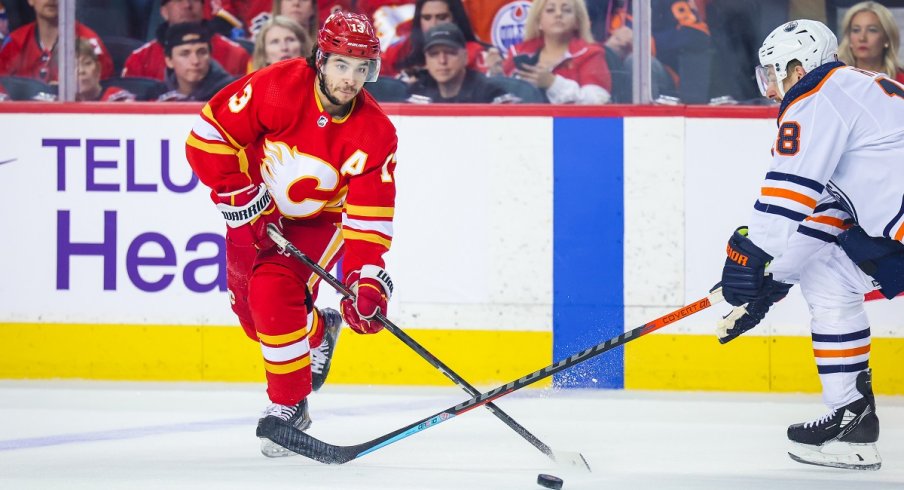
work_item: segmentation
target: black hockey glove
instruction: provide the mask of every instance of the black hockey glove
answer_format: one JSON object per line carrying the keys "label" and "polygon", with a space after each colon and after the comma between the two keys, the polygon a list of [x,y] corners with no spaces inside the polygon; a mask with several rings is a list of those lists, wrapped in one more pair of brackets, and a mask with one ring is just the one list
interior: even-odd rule
{"label": "black hockey glove", "polygon": [[[764,284],[762,290],[762,295],[754,299],[744,306],[735,307],[731,312],[718,322],[716,332],[720,342],[724,344],[730,341],[758,325],[763,319],[773,304],[784,298],[792,287],[792,285],[773,280],[771,274],[764,277]],[[722,286],[721,282],[712,287],[711,292]]]}
{"label": "black hockey glove", "polygon": [[747,236],[748,230],[747,226],[741,226],[734,232],[728,243],[727,250],[727,257],[723,268],[721,285],[724,299],[733,306],[739,306],[753,301],[763,296],[765,267],[774,258],[755,245]]}

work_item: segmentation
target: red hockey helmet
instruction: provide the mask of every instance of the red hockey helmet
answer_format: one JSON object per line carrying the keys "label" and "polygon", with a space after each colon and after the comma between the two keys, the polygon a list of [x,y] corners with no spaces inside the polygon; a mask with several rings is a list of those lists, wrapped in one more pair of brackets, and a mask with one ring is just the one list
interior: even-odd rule
{"label": "red hockey helmet", "polygon": [[364,15],[343,11],[339,11],[330,15],[326,20],[318,35],[318,45],[321,56],[332,54],[368,59],[372,62],[366,81],[371,82],[376,80],[379,74],[381,53],[380,42],[369,19]]}

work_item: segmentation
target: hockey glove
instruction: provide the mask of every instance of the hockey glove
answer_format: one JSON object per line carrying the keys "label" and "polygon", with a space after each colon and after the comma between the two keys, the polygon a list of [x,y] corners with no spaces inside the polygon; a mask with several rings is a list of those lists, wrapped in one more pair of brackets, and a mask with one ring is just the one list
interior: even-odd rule
{"label": "hockey glove", "polygon": [[733,306],[739,306],[753,301],[763,295],[765,267],[774,258],[755,245],[747,236],[748,231],[747,227],[741,226],[734,232],[728,243],[727,250],[727,256],[722,274],[722,291],[724,299]]}
{"label": "hockey glove", "polygon": [[374,318],[378,312],[386,315],[388,298],[392,295],[393,282],[384,269],[373,265],[364,265],[362,269],[351,272],[345,277],[345,284],[355,294],[355,298],[344,298],[341,302],[342,315],[348,325],[359,334],[371,334],[379,332],[383,328],[383,324]]}
{"label": "hockey glove", "polygon": [[[756,326],[762,321],[772,305],[785,297],[788,293],[792,286],[772,279],[771,274],[764,277],[763,294],[757,298],[743,306],[735,307],[731,312],[718,322],[716,332],[720,342],[724,344],[730,341]],[[722,283],[717,283],[711,291],[721,287]]]}
{"label": "hockey glove", "polygon": [[273,223],[281,230],[281,215],[276,207],[271,195],[263,183],[258,186],[252,185],[230,193],[212,194],[216,205],[226,220],[228,227],[232,229],[230,237],[240,244],[252,245],[262,251],[275,245],[266,232],[267,224]]}

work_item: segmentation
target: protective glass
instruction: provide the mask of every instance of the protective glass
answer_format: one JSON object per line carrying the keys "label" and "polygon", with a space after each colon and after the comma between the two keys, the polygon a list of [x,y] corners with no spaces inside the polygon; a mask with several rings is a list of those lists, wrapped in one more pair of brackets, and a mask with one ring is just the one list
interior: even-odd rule
{"label": "protective glass", "polygon": [[755,67],[755,71],[758,87],[762,96],[767,98],[767,91],[773,83],[778,92],[781,93],[782,89],[773,65],[765,66],[761,65]]}
{"label": "protective glass", "polygon": [[367,59],[347,57],[338,58],[333,55],[323,62],[321,70],[324,74],[330,78],[342,78],[352,76],[356,81],[373,82],[377,81],[380,71],[380,59]]}

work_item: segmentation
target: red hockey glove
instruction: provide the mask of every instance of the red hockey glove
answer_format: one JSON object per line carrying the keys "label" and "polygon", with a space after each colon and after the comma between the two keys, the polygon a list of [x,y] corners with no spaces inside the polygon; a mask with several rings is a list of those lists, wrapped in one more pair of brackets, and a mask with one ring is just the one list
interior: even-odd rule
{"label": "red hockey glove", "polygon": [[263,183],[258,186],[252,185],[230,193],[215,194],[214,199],[217,207],[223,215],[229,228],[233,229],[232,237],[239,237],[236,241],[244,244],[253,245],[260,250],[264,250],[274,246],[274,242],[268,237],[266,230],[267,224],[273,223],[281,229],[281,215],[277,209],[271,195]]}
{"label": "red hockey glove", "polygon": [[360,271],[354,271],[348,274],[345,279],[346,286],[356,295],[356,299],[345,298],[341,302],[342,315],[348,325],[356,332],[362,334],[371,334],[379,332],[384,326],[373,317],[379,312],[386,316],[387,302],[392,293],[393,285],[392,281],[384,269],[373,265],[364,265]]}

